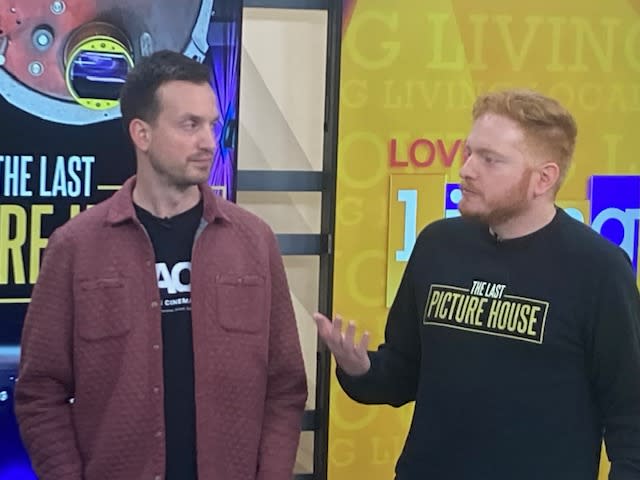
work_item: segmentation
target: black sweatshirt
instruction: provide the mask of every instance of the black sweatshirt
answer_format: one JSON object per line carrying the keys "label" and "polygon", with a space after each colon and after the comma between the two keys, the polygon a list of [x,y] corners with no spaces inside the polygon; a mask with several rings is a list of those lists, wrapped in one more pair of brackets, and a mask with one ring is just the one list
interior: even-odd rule
{"label": "black sweatshirt", "polygon": [[361,403],[399,406],[415,400],[414,415],[406,443],[396,467],[397,480],[596,480],[603,435],[612,465],[610,480],[640,479],[640,297],[628,256],[619,248],[559,209],[552,223],[532,234],[507,241],[497,241],[484,225],[462,218],[437,221],[421,231],[387,319],[384,344],[370,354],[371,370],[361,377],[350,377],[338,368],[338,378],[347,395]]}

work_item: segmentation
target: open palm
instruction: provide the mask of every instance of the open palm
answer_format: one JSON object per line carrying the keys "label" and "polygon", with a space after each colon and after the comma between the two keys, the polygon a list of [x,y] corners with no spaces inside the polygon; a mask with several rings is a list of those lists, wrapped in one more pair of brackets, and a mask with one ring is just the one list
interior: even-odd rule
{"label": "open palm", "polygon": [[365,331],[357,345],[355,342],[355,334],[356,328],[354,322],[349,322],[345,332],[342,331],[343,319],[338,315],[332,321],[324,315],[316,312],[313,316],[317,326],[319,335],[326,344],[335,357],[337,363],[344,372],[352,376],[357,376],[362,375],[368,372],[370,368],[370,361],[367,353],[367,349],[369,341],[369,333]]}

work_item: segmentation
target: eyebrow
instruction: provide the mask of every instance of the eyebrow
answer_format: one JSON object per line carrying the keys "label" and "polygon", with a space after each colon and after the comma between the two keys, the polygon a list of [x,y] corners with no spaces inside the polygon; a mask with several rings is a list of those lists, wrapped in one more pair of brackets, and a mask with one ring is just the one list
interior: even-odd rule
{"label": "eyebrow", "polygon": [[[197,123],[204,121],[204,117],[192,114],[185,114],[181,116],[180,115],[179,120],[180,122],[189,121],[193,121]],[[214,123],[218,121],[220,117],[218,113],[212,120]]]}
{"label": "eyebrow", "polygon": [[465,145],[472,150],[482,155],[487,154],[488,154],[499,157],[501,159],[506,159],[508,158],[504,155],[492,149],[488,148],[479,148],[475,149],[470,147],[468,143]]}

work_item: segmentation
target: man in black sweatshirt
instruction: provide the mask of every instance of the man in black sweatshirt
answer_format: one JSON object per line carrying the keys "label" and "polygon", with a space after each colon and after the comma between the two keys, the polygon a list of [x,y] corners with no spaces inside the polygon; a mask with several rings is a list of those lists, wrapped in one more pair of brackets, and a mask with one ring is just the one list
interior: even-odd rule
{"label": "man in black sweatshirt", "polygon": [[555,197],[571,163],[577,130],[574,119],[558,102],[535,92],[512,90],[483,95],[474,103],[473,125],[465,146],[465,160],[460,172],[463,197],[458,207],[463,217],[434,222],[420,233],[387,319],[384,343],[375,351],[367,351],[368,333],[356,342],[354,322],[343,331],[339,315],[332,321],[320,313],[314,315],[320,335],[336,357],[338,380],[347,394],[360,403],[399,406],[415,401],[414,415],[404,448],[396,466],[396,480],[596,480],[603,437],[612,466],[609,480],[640,480],[640,297],[631,265],[625,252],[555,206]]}

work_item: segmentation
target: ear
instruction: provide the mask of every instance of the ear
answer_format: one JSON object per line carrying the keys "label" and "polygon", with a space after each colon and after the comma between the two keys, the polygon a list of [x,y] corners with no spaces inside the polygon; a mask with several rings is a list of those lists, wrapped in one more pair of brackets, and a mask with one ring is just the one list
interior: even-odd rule
{"label": "ear", "polygon": [[551,191],[552,192],[556,190],[556,186],[560,178],[560,170],[558,165],[554,162],[548,162],[538,167],[538,177],[534,187],[534,195],[537,197],[542,196]]}
{"label": "ear", "polygon": [[148,152],[151,141],[151,129],[149,124],[142,120],[136,118],[131,121],[129,125],[129,133],[135,148],[143,152]]}

